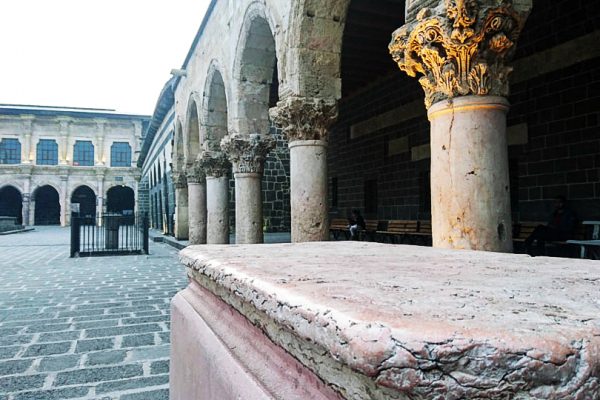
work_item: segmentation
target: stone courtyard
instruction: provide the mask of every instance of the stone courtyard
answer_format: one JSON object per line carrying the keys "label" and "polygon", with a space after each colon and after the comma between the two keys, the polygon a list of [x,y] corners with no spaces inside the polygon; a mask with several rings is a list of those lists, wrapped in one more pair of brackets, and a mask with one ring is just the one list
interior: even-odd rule
{"label": "stone courtyard", "polygon": [[107,400],[141,400],[168,399],[170,332],[169,300],[186,285],[185,271],[178,262],[177,250],[165,244],[151,243],[150,255],[117,257],[69,258],[69,229],[57,227],[36,227],[36,231],[16,235],[0,236],[0,400],[90,399]]}

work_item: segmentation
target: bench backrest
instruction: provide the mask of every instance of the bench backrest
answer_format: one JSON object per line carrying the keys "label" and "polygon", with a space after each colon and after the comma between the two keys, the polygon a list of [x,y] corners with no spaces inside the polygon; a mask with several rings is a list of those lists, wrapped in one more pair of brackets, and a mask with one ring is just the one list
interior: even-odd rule
{"label": "bench backrest", "polygon": [[[522,240],[527,239],[535,229],[538,225],[546,225],[546,222],[534,221],[523,221],[513,225],[513,239]],[[578,240],[584,240],[586,236],[586,226],[578,223],[575,228],[571,239]]]}
{"label": "bench backrest", "polygon": [[401,234],[406,233],[413,233],[417,232],[418,228],[418,221],[412,220],[389,220],[386,231],[388,232]]}
{"label": "bench backrest", "polygon": [[348,225],[348,221],[345,219],[332,219],[330,222],[330,229],[347,229]]}
{"label": "bench backrest", "polygon": [[419,221],[419,233],[427,234],[431,235],[432,233],[432,228],[431,221],[427,220],[421,220],[423,221]]}

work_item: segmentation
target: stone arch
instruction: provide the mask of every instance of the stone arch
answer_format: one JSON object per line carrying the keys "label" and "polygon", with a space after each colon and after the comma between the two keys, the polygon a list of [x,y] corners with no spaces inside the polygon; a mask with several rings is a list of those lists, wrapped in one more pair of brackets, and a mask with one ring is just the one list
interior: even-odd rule
{"label": "stone arch", "polygon": [[[298,68],[298,72],[288,73],[289,79],[286,80],[286,90],[296,96],[337,99],[342,96],[341,68],[343,37],[346,24],[348,11],[351,0],[330,0],[326,2],[319,0],[297,0],[291,20],[296,22],[288,32],[287,40],[289,48],[294,49],[290,54],[286,64]],[[302,68],[297,66],[312,66]]]}
{"label": "stone arch", "polygon": [[16,182],[17,181],[11,181],[0,183],[0,190],[4,188],[4,187],[11,186],[18,190],[22,195],[24,193],[24,189],[22,185]]}
{"label": "stone arch", "polygon": [[183,170],[184,166],[185,159],[184,148],[184,141],[183,128],[181,122],[179,118],[177,118],[175,125],[174,142],[172,160],[173,164],[173,168],[175,171],[179,171]]}
{"label": "stone arch", "polygon": [[187,165],[191,165],[197,158],[201,149],[200,124],[198,103],[200,104],[195,93],[192,93],[189,98],[186,116],[186,128],[184,138],[185,142],[184,149],[185,161]]}
{"label": "stone arch", "polygon": [[110,185],[106,191],[106,196],[107,213],[122,213],[125,211],[129,211],[133,212],[135,209],[135,193],[134,189],[126,185]]}
{"label": "stone arch", "polygon": [[94,218],[96,213],[96,199],[97,197],[96,193],[90,186],[82,184],[83,185],[77,185],[71,193],[70,198],[71,205],[78,203],[79,205],[79,215],[82,216]]}
{"label": "stone arch", "polygon": [[[263,3],[253,2],[246,10],[236,50],[236,60],[234,64],[234,77],[237,87],[236,110],[237,124],[237,131],[244,134],[269,132],[269,119],[268,110],[277,101],[278,93],[278,81],[279,71],[277,46],[272,19]],[[276,91],[271,91],[273,83]]]}
{"label": "stone arch", "polygon": [[203,144],[204,149],[219,151],[220,149],[219,145],[221,140],[228,134],[228,113],[227,92],[223,78],[217,61],[214,59],[209,68],[205,85],[202,112],[203,128],[205,140]]}
{"label": "stone arch", "polygon": [[23,224],[23,196],[22,191],[15,186],[10,184],[0,185],[0,216],[5,217],[15,217],[17,220],[17,224]]}
{"label": "stone arch", "polygon": [[45,184],[37,187],[33,193],[32,199],[35,203],[34,218],[34,225],[60,225],[61,221],[61,207],[66,207],[60,203],[60,192],[56,187],[51,184]]}

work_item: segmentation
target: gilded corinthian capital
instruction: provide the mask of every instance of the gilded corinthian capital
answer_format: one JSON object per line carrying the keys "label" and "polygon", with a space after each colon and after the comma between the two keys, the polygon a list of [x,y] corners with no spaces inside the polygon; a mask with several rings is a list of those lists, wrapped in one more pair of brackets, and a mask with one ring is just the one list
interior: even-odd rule
{"label": "gilded corinthian capital", "polygon": [[276,145],[275,139],[268,135],[252,134],[248,135],[238,134],[231,134],[222,139],[221,144],[221,148],[227,155],[233,166],[233,173],[257,173],[262,174],[264,166],[264,162],[268,154]]}
{"label": "gilded corinthian capital", "polygon": [[422,75],[419,80],[425,92],[425,104],[427,108],[439,101],[465,95],[484,95],[507,96],[509,92],[509,75],[512,69],[507,63],[514,53],[518,38],[531,8],[531,0],[441,0],[436,8],[422,8],[414,21],[406,24],[393,33],[389,49],[393,58],[398,64],[400,69],[412,77]]}
{"label": "gilded corinthian capital", "polygon": [[334,123],[337,117],[337,102],[332,99],[311,98],[297,97],[289,97],[284,100],[279,102],[276,107],[270,110],[270,116],[273,122],[282,129],[284,133],[290,142],[298,140],[327,140],[328,132],[329,127]]}

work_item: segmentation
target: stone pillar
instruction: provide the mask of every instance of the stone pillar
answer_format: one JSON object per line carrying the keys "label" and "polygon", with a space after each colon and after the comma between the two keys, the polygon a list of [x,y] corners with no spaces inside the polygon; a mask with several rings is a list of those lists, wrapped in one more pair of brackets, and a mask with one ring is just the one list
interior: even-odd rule
{"label": "stone pillar", "polygon": [[265,159],[268,153],[275,145],[275,140],[267,135],[253,134],[249,135],[233,134],[224,138],[221,143],[221,147],[233,165],[233,170],[235,181],[236,244],[247,244],[262,243],[264,239],[262,230],[263,219],[261,183]]}
{"label": "stone pillar", "polygon": [[205,151],[200,161],[206,174],[207,206],[207,244],[229,244],[229,209],[228,205],[229,199],[229,181],[228,174],[230,166],[224,153],[212,151]]}
{"label": "stone pillar", "polygon": [[278,103],[277,107],[270,110],[272,120],[281,127],[289,142],[290,154],[290,190],[291,213],[291,242],[323,241],[328,239],[329,233],[327,192],[328,194],[327,175],[327,149],[328,129],[337,117],[337,110],[336,101],[311,98],[290,97]]}
{"label": "stone pillar", "polygon": [[97,127],[96,146],[94,150],[95,152],[95,166],[103,166],[106,164],[104,155],[105,153],[104,145],[105,133],[105,120],[95,120],[96,125]]}
{"label": "stone pillar", "polygon": [[[104,175],[102,174],[97,174],[97,189],[98,187],[96,206],[96,217],[98,218],[102,216],[104,213]],[[99,225],[101,225],[102,221],[102,219],[101,218],[97,220]]]}
{"label": "stone pillar", "polygon": [[21,159],[23,164],[31,164],[34,159],[32,152],[32,136],[34,116],[25,115],[21,117],[23,126],[24,138],[23,142]]}
{"label": "stone pillar", "polygon": [[61,183],[60,192],[60,222],[63,227],[69,225],[69,215],[70,213],[68,201],[68,193],[67,189],[68,185],[68,176],[60,176]]}
{"label": "stone pillar", "polygon": [[392,56],[402,70],[410,76],[423,75],[419,80],[425,92],[425,103],[431,123],[431,190],[433,246],[437,247],[504,252],[512,251],[512,225],[511,220],[506,131],[506,113],[508,109],[509,75],[512,68],[506,65],[516,48],[516,41],[531,8],[531,0],[521,0],[517,2],[498,2],[494,0],[440,0],[436,8],[422,8],[415,18],[394,33],[390,48]]}
{"label": "stone pillar", "polygon": [[59,116],[58,121],[60,126],[59,131],[60,133],[60,137],[58,145],[59,159],[59,165],[68,165],[68,159],[69,131],[70,119],[66,118],[60,118]]}
{"label": "stone pillar", "polygon": [[30,221],[30,208],[31,194],[30,196],[31,188],[31,171],[29,171],[29,175],[25,178],[23,182],[22,205],[22,225],[28,225]]}
{"label": "stone pillar", "polygon": [[188,212],[188,188],[186,176],[183,172],[173,171],[172,173],[172,177],[175,189],[175,238],[179,240],[187,240],[189,235]]}
{"label": "stone pillar", "polygon": [[188,191],[188,212],[189,234],[188,236],[190,244],[206,244],[206,182],[204,172],[197,161],[186,170]]}

